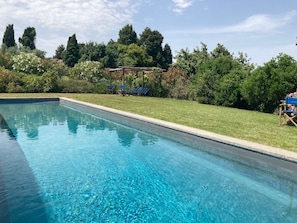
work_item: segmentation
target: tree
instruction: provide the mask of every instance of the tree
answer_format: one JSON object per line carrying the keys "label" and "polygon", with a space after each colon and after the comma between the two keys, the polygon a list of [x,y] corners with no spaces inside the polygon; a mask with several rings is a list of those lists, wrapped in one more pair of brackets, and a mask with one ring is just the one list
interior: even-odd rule
{"label": "tree", "polygon": [[138,41],[136,32],[134,31],[132,25],[129,25],[129,24],[125,26],[119,31],[119,37],[117,42],[120,44],[127,45],[134,44],[132,43],[137,44],[137,40]]}
{"label": "tree", "polygon": [[139,46],[135,44],[130,44],[129,46],[121,45],[119,45],[119,46],[121,50],[120,51],[123,55],[123,61],[125,66],[151,66],[152,62],[152,57],[147,54],[146,49],[144,46]]}
{"label": "tree", "polygon": [[183,49],[179,51],[175,58],[176,60],[174,67],[180,68],[184,69],[184,70],[188,77],[194,77],[197,73],[199,70],[204,69],[203,66],[210,58],[206,44],[202,43],[200,44],[202,45],[201,49],[199,48],[198,47],[191,52],[187,49]]}
{"label": "tree", "polygon": [[98,44],[94,42],[91,41],[85,44],[81,44],[80,51],[81,58],[80,58],[79,62],[88,61],[99,61],[103,59],[106,55],[106,48],[105,44],[101,43],[102,44]]}
{"label": "tree", "polygon": [[19,43],[23,45],[21,46],[27,47],[31,50],[32,50],[36,49],[35,45],[36,35],[36,31],[34,27],[27,27],[24,31],[22,38],[19,38]]}
{"label": "tree", "polygon": [[80,58],[79,51],[79,47],[77,42],[76,35],[74,34],[71,36],[70,36],[68,40],[66,49],[65,54],[64,61],[67,66],[72,67],[77,63]]}
{"label": "tree", "polygon": [[152,56],[153,60],[153,66],[161,66],[162,64],[162,57],[160,59],[160,54],[162,55],[162,48],[163,36],[159,32],[155,30],[153,31],[149,28],[147,27],[142,33],[140,36],[140,44],[146,47],[148,55]]}
{"label": "tree", "polygon": [[204,46],[202,52],[199,49],[194,52],[195,58],[193,59],[197,64],[194,68],[196,71],[194,86],[195,86],[190,94],[192,98],[202,103],[235,107],[240,107],[238,108],[246,107],[246,103],[242,96],[241,91],[242,84],[245,78],[250,75],[252,67],[242,55],[239,59],[234,58],[224,46],[220,44],[207,56]]}
{"label": "tree", "polygon": [[242,88],[242,93],[244,97],[247,101],[251,109],[266,112],[272,112],[278,107],[280,100],[284,98],[287,93],[294,92],[297,87],[297,64],[295,60],[290,56],[285,54],[279,54],[277,57],[266,63],[262,66],[255,69],[249,77],[245,79]]}
{"label": "tree", "polygon": [[104,66],[102,67],[117,67],[119,64],[119,58],[118,43],[111,39],[106,46],[106,55],[103,62]]}
{"label": "tree", "polygon": [[243,98],[241,90],[243,83],[251,74],[253,69],[254,69],[254,65],[249,63],[246,55],[239,53],[239,57],[233,59],[231,69],[228,74],[224,75],[220,80],[218,89],[215,95],[215,104],[224,106],[240,108],[247,109],[248,107],[247,101]]}
{"label": "tree", "polygon": [[55,56],[54,54],[53,58],[58,59],[62,59],[63,58],[63,54],[65,51],[65,46],[62,44],[58,46],[55,52]]}
{"label": "tree", "polygon": [[231,53],[221,44],[217,44],[217,46],[211,53],[211,57],[215,59],[222,56],[231,56]]}
{"label": "tree", "polygon": [[166,69],[167,70],[172,63],[172,52],[170,46],[167,44],[165,44],[163,52],[163,56],[164,62],[163,60],[162,68]]}
{"label": "tree", "polygon": [[5,46],[8,47],[13,47],[17,44],[15,42],[14,33],[13,24],[9,24],[6,28],[3,38],[3,44],[7,45]]}

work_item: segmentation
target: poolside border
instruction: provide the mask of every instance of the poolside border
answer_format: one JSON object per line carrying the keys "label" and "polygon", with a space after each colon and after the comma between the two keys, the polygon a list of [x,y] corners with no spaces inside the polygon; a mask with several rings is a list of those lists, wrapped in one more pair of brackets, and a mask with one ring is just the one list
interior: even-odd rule
{"label": "poolside border", "polygon": [[127,118],[133,119],[139,121],[162,128],[182,133],[188,134],[192,136],[236,147],[249,151],[255,152],[264,155],[292,162],[297,164],[297,153],[279,148],[264,145],[245,140],[240,139],[223,135],[178,124],[144,116],[107,107],[90,103],[68,98],[64,97],[32,97],[28,98],[20,97],[11,97],[7,98],[0,98],[0,103],[17,103],[24,102],[22,103],[53,101],[59,101],[66,104],[69,103],[74,103],[80,105],[84,107],[89,108],[108,113],[113,114]]}

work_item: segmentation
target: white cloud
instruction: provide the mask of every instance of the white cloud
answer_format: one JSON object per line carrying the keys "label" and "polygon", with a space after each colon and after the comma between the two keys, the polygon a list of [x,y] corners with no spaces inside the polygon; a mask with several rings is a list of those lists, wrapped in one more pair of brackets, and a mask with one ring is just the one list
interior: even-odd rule
{"label": "white cloud", "polygon": [[198,30],[198,32],[205,33],[214,33],[212,34],[219,33],[230,33],[251,32],[269,32],[277,30],[279,28],[284,26],[293,20],[297,15],[297,11],[294,10],[282,16],[275,17],[270,15],[260,14],[251,16],[246,19],[238,24],[227,26],[210,28]]}
{"label": "white cloud", "polygon": [[54,30],[79,30],[83,31],[88,30],[95,30],[98,32],[103,32],[114,29],[114,27],[125,22],[131,22],[134,14],[136,13],[135,8],[138,4],[138,1],[126,0],[107,1],[105,0],[12,0],[8,1],[0,1],[0,12],[2,19],[1,25],[6,25],[11,23],[10,20],[21,23],[36,24]]}
{"label": "white cloud", "polygon": [[166,33],[171,34],[185,34],[183,33],[192,34],[220,34],[227,33],[225,34],[231,33],[229,34],[238,33],[261,33],[274,32],[285,26],[294,20],[297,16],[297,11],[293,10],[281,16],[275,16],[263,14],[253,15],[247,18],[243,21],[237,24],[233,25],[216,27],[200,28],[195,28],[188,30],[173,30]]}
{"label": "white cloud", "polygon": [[[141,1],[142,0],[114,0],[110,1],[104,0],[4,0],[0,0],[0,13],[1,17],[0,24],[0,29],[4,32],[7,25],[10,24],[14,24],[14,27],[16,39],[21,36],[25,28],[31,26],[35,27],[37,32],[37,46],[39,37],[43,38],[43,41],[51,36],[55,36],[55,33],[63,33],[69,35],[76,34],[85,37],[84,41],[94,40],[94,32],[96,36],[104,35],[108,35],[116,30],[118,30],[125,25],[133,22],[133,17],[137,12],[137,8]],[[48,33],[45,35],[39,35],[43,31]],[[63,36],[67,40],[69,36]]]}
{"label": "white cloud", "polygon": [[172,0],[174,4],[174,6],[173,11],[179,14],[182,14],[183,10],[189,7],[193,4],[195,0]]}

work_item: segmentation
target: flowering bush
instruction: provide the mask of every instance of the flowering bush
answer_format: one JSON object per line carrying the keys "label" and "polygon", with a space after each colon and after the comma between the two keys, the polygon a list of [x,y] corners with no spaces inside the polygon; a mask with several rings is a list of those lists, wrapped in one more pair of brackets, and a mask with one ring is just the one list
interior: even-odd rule
{"label": "flowering bush", "polygon": [[168,97],[172,98],[183,99],[187,99],[191,83],[188,79],[188,77],[183,69],[176,68],[172,68],[167,71],[168,72],[163,72],[162,76],[162,86],[168,93]]}
{"label": "flowering bush", "polygon": [[13,80],[13,74],[8,70],[2,67],[0,67],[0,91],[1,93],[6,92],[7,92],[7,87],[8,83],[12,82]]}
{"label": "flowering bush", "polygon": [[44,71],[41,59],[32,53],[23,53],[23,52],[18,55],[12,57],[12,61],[13,65],[12,66],[13,70],[14,70],[18,72],[23,72],[29,74],[42,74]]}
{"label": "flowering bush", "polygon": [[78,80],[84,80],[88,81],[92,83],[96,83],[101,79],[103,75],[102,74],[101,63],[97,61],[84,61],[86,62],[82,62],[75,64],[75,66],[70,70],[70,74],[71,78]]}

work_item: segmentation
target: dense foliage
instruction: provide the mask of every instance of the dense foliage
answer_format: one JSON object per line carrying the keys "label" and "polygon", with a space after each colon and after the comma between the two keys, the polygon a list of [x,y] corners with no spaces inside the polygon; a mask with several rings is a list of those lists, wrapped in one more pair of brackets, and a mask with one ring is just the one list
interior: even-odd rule
{"label": "dense foliage", "polygon": [[[124,26],[119,32],[119,37],[117,41],[111,40],[106,44],[93,42],[79,43],[74,34],[68,38],[67,46],[59,45],[53,58],[45,58],[45,52],[35,48],[35,42],[36,32],[34,27],[29,27],[25,29],[23,36],[19,39],[20,45],[15,45],[13,25],[8,25],[4,34],[0,57],[0,92],[51,92],[106,93],[108,84],[114,86],[113,92],[117,92],[124,82],[127,90],[142,86],[150,89],[150,95],[157,97],[167,97],[197,101],[201,103],[261,111],[270,113],[275,111],[280,101],[289,92],[297,90],[297,63],[290,55],[280,54],[263,65],[255,67],[243,52],[235,56],[219,43],[216,48],[209,52],[206,44],[202,43],[200,48],[196,48],[191,52],[187,49],[182,49],[176,54],[174,64],[171,49],[168,44],[163,44],[163,35],[158,31],[147,28],[140,34],[139,39],[131,24]],[[114,68],[119,66],[132,67],[149,67],[154,68],[149,72],[128,70],[111,72],[106,68]]]}
{"label": "dense foliage", "polygon": [[232,56],[225,47],[219,44],[212,52],[208,53],[206,45],[202,43],[202,49],[197,48],[191,53],[187,50],[181,50],[176,57],[175,67],[183,68],[191,80],[192,86],[188,95],[190,100],[196,100],[202,103],[255,110],[265,112],[273,112],[277,108],[280,101],[289,92],[293,92],[297,87],[297,62],[291,56],[284,54],[280,54],[275,58],[261,66],[255,68],[249,61],[246,56],[240,53],[238,57]]}

